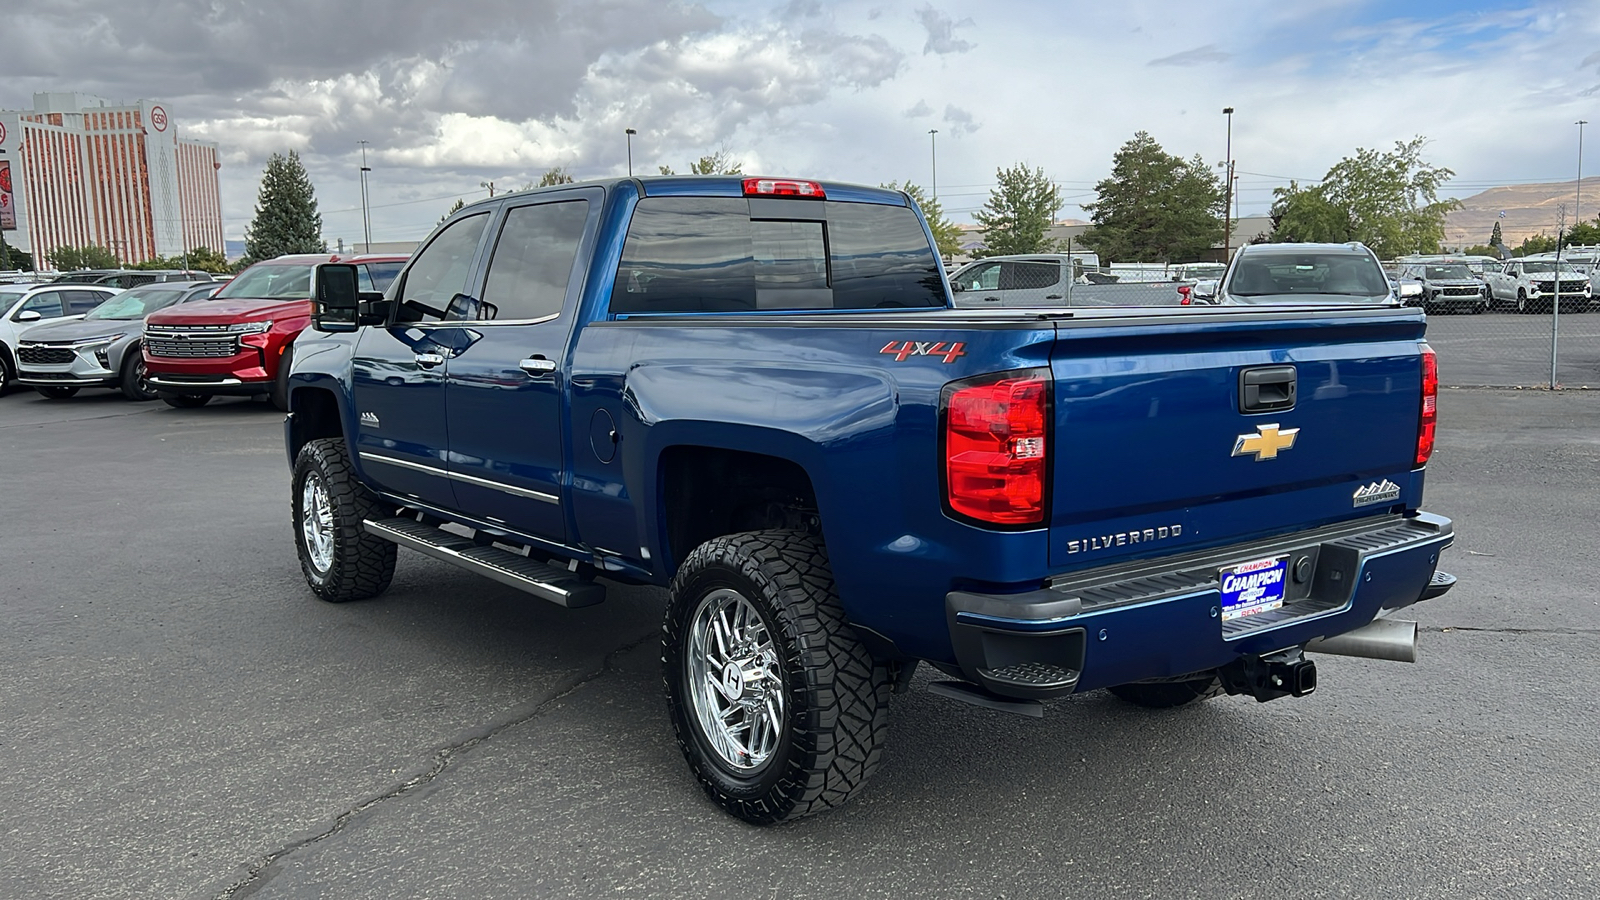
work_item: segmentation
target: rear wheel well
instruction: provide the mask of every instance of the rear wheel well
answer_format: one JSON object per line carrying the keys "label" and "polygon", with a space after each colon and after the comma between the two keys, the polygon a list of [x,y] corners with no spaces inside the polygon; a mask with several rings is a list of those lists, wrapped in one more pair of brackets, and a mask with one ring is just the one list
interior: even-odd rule
{"label": "rear wheel well", "polygon": [[295,458],[303,446],[310,441],[321,438],[343,438],[342,427],[337,401],[331,392],[320,388],[298,388],[292,392],[289,405],[292,414],[290,458]]}
{"label": "rear wheel well", "polygon": [[670,568],[674,570],[699,545],[721,535],[775,528],[821,535],[816,496],[810,479],[803,468],[790,460],[749,452],[697,446],[678,446],[667,449],[661,456],[660,473],[664,512],[663,523]]}

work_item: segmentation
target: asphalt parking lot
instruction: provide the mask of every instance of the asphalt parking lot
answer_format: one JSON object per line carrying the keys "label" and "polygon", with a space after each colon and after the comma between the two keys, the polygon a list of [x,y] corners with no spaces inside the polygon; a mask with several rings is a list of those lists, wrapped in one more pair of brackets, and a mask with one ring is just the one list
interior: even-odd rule
{"label": "asphalt parking lot", "polygon": [[0,396],[0,607],[5,611],[0,688],[0,897],[1137,897],[1592,897],[1600,895],[1600,725],[1593,686],[1600,678],[1593,517],[1600,504],[1600,392],[1445,391],[1427,506],[1456,519],[1459,538],[1443,565],[1462,579],[1452,594],[1414,609],[1424,628],[1418,665],[1319,656],[1321,686],[1313,696],[1261,705],[1237,696],[1166,714],[1128,707],[1099,692],[1051,703],[1042,721],[988,712],[929,695],[926,674],[894,704],[888,760],[862,798],[841,811],[762,831],[725,816],[700,795],[671,739],[659,682],[659,591],[614,586],[602,606],[568,612],[414,554],[403,553],[392,590],[379,600],[336,606],[315,601],[300,580],[291,539],[280,415],[263,404],[234,400],[183,412],[95,391],[60,403],[14,388]]}

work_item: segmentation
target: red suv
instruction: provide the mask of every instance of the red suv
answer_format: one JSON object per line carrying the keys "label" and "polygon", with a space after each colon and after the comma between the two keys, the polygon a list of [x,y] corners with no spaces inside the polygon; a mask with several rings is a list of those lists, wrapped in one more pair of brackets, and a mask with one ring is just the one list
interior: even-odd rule
{"label": "red suv", "polygon": [[255,264],[231,280],[212,299],[159,311],[146,319],[143,346],[148,382],[168,405],[183,408],[203,406],[214,396],[269,396],[278,409],[287,409],[286,381],[295,338],[309,323],[314,272],[317,264],[338,261],[358,266],[363,291],[385,291],[409,257],[393,255],[368,255],[343,258],[322,254],[286,255]]}

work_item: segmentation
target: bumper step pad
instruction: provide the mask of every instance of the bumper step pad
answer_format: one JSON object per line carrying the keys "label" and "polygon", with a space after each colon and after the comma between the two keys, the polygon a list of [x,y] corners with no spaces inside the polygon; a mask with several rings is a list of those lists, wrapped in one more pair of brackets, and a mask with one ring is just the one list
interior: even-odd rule
{"label": "bumper step pad", "polygon": [[483,546],[466,537],[421,523],[413,519],[401,517],[363,521],[364,529],[374,535],[489,578],[564,607],[575,608],[596,605],[604,600],[605,587],[569,571],[493,546]]}

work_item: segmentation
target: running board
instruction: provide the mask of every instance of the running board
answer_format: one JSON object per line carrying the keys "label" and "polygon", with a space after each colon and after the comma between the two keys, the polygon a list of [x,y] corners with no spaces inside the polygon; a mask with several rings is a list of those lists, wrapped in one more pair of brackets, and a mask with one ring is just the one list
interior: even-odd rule
{"label": "running board", "polygon": [[596,605],[604,600],[606,587],[596,582],[584,580],[568,570],[547,564],[492,546],[482,546],[470,539],[411,519],[402,517],[379,520],[365,520],[362,524],[368,533],[515,588],[564,607],[575,608]]}

